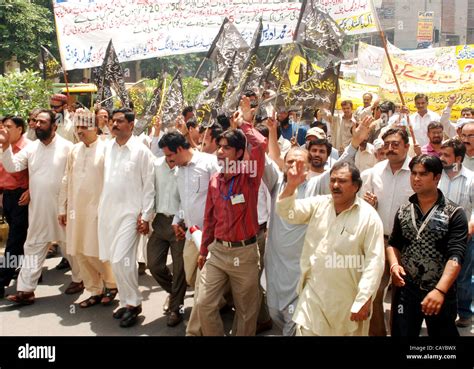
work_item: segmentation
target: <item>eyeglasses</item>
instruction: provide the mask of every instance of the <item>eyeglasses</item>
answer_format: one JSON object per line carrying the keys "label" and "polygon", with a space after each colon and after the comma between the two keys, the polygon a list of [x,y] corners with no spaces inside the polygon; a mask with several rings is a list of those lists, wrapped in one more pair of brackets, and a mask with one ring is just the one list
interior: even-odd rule
{"label": "eyeglasses", "polygon": [[391,146],[396,149],[400,146],[400,142],[398,141],[389,141],[384,143],[384,148],[387,149]]}
{"label": "eyeglasses", "polygon": [[62,108],[63,105],[52,105],[51,103],[50,107],[51,109],[56,110]]}
{"label": "eyeglasses", "polygon": [[474,134],[470,134],[466,135],[467,134],[461,134],[460,137],[462,139],[474,139]]}

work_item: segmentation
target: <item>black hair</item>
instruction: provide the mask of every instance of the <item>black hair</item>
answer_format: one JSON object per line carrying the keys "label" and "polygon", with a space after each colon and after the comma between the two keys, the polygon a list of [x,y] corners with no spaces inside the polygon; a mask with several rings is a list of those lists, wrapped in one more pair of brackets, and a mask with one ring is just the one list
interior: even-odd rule
{"label": "black hair", "polygon": [[218,144],[222,138],[227,140],[227,145],[231,147],[235,148],[236,152],[240,150],[243,150],[242,156],[238,158],[238,160],[242,160],[243,159],[246,147],[246,138],[244,134],[241,130],[237,129],[228,129],[220,135],[216,141]]}
{"label": "black hair", "polygon": [[455,157],[461,157],[461,163],[464,160],[466,152],[466,147],[463,142],[457,139],[452,138],[447,140],[442,143],[441,148],[441,149],[446,148],[452,148],[454,152]]}
{"label": "black hair", "polygon": [[263,124],[257,124],[255,127],[255,128],[260,134],[266,138],[269,138],[269,130],[267,126]]}
{"label": "black hair", "polygon": [[249,90],[245,90],[243,94],[244,95],[247,97],[257,97],[257,93],[256,95],[255,91],[248,89]]}
{"label": "black hair", "polygon": [[19,116],[8,115],[2,118],[2,123],[4,123],[8,120],[10,120],[14,123],[16,127],[21,127],[22,131],[22,135],[25,131],[25,123],[24,119]]}
{"label": "black hair", "polygon": [[186,117],[187,114],[193,112],[194,110],[193,106],[189,106],[185,107],[182,111],[182,116],[185,117]]}
{"label": "black hair", "polygon": [[217,121],[220,125],[221,126],[223,131],[224,131],[230,128],[230,121],[227,115],[223,114],[221,114],[216,117]]}
{"label": "black hair", "polygon": [[386,141],[385,140],[388,136],[397,134],[401,136],[405,144],[407,144],[409,143],[409,139],[407,131],[405,129],[397,128],[391,128],[384,133],[382,137],[382,140]]}
{"label": "black hair", "polygon": [[394,114],[396,110],[396,108],[395,104],[391,101],[383,101],[379,106],[381,112],[384,113],[392,112],[392,114]]}
{"label": "black hair", "polygon": [[199,132],[202,133],[206,131],[206,129],[208,129],[208,133],[210,133],[212,139],[217,140],[219,137],[224,131],[219,123],[214,123],[213,125],[207,128],[206,127],[201,125],[199,129]]}
{"label": "black hair", "polygon": [[443,170],[443,165],[441,161],[438,157],[424,154],[417,156],[412,159],[409,164],[410,171],[413,171],[414,166],[419,164],[423,166],[426,170],[426,171],[430,172],[434,174],[434,176],[441,175]]}
{"label": "black hair", "polygon": [[38,115],[42,113],[45,113],[49,115],[51,125],[52,124],[56,124],[56,114],[53,110],[47,109],[40,109],[37,114]]}
{"label": "black hair", "polygon": [[189,119],[186,123],[186,126],[188,130],[192,127],[192,128],[196,128],[198,125],[197,121],[195,120],[197,119],[191,118],[193,119]]}
{"label": "black hair", "polygon": [[306,144],[306,148],[309,152],[311,148],[311,147],[317,145],[325,146],[327,150],[327,154],[329,158],[330,155],[332,150],[332,144],[326,139],[317,139],[310,141]]}
{"label": "black hair", "polygon": [[362,180],[361,178],[359,169],[354,165],[356,164],[346,161],[339,161],[341,162],[336,162],[330,171],[330,176],[335,171],[340,169],[347,168],[351,174],[352,183],[357,185],[359,190],[362,186]]}
{"label": "black hair", "polygon": [[429,102],[429,100],[427,95],[425,94],[419,93],[421,94],[417,94],[414,99],[415,103],[416,101],[417,100],[423,98],[425,99],[428,104]]}
{"label": "black hair", "polygon": [[433,121],[428,124],[427,129],[428,133],[431,129],[440,129],[438,128],[444,129],[443,124],[438,121]]}
{"label": "black hair", "polygon": [[98,107],[94,109],[95,116],[96,115],[102,110],[106,111],[108,115],[108,117],[109,119],[112,115],[109,109],[108,109],[104,107]]}
{"label": "black hair", "polygon": [[310,128],[319,128],[323,130],[326,135],[327,135],[327,126],[324,122],[320,121],[314,121],[314,122],[310,124]]}
{"label": "black hair", "polygon": [[184,136],[178,131],[173,131],[165,134],[163,136],[159,142],[159,148],[162,149],[166,147],[172,152],[177,153],[179,147],[183,148],[184,149],[189,149],[191,146]]}
{"label": "black hair", "polygon": [[112,115],[112,116],[118,113],[123,113],[128,122],[134,122],[135,118],[135,114],[134,113],[131,109],[127,108],[119,108],[121,109],[117,109],[113,110]]}

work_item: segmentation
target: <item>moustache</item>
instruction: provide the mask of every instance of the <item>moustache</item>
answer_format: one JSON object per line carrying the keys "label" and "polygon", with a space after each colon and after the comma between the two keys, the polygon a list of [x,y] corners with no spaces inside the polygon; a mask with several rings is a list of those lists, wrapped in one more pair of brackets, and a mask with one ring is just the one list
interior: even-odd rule
{"label": "moustache", "polygon": [[118,132],[119,128],[115,126],[114,126],[113,126],[112,130],[117,130]]}
{"label": "moustache", "polygon": [[333,191],[332,189],[332,193],[335,194],[342,194],[342,191],[338,189],[334,189]]}
{"label": "moustache", "polygon": [[396,155],[396,153],[392,151],[390,151],[385,154],[387,155]]}

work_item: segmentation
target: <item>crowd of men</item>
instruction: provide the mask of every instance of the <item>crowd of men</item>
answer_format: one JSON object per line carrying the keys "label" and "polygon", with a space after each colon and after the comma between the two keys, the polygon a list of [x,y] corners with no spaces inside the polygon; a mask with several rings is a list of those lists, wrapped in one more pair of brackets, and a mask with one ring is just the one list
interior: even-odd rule
{"label": "crowd of men", "polygon": [[[8,116],[1,118],[0,141],[2,148],[0,175],[4,215],[9,226],[4,262],[22,258],[15,291],[5,298],[20,305],[33,304],[44,261],[50,252],[51,243],[58,244],[72,271],[72,281],[65,293],[89,292],[91,296],[79,304],[81,308],[110,304],[118,296],[121,306],[112,314],[122,328],[134,325],[142,311],[142,298],[139,288],[139,262],[144,262],[157,283],[170,295],[164,307],[169,327],[181,324],[186,288],[194,288],[194,302],[185,334],[192,336],[224,336],[225,332],[220,312],[230,309],[235,311],[232,335],[251,336],[277,326],[285,336],[369,335],[418,336],[425,320],[429,336],[459,336],[458,327],[471,327],[474,181],[474,110],[465,107],[456,123],[450,121],[456,96],[452,96],[441,116],[429,110],[429,97],[422,94],[415,96],[416,111],[365,95],[362,106],[355,110],[351,101],[342,101],[340,115],[315,108],[313,122],[300,122],[296,111],[279,111],[268,117],[258,113],[259,97],[255,91],[247,91],[232,116],[219,115],[210,125],[198,125],[192,107],[185,108],[173,127],[162,127],[160,117],[154,117],[147,132],[134,135],[135,115],[132,109],[122,108],[111,111],[98,106],[93,114],[83,111],[69,112],[66,95],[52,95],[49,109],[34,109],[25,123],[22,117]],[[0,267],[0,296],[9,288],[17,268],[7,262]],[[388,290],[392,294],[389,320],[385,315],[383,304]],[[172,271],[167,267],[168,253],[172,259]]]}

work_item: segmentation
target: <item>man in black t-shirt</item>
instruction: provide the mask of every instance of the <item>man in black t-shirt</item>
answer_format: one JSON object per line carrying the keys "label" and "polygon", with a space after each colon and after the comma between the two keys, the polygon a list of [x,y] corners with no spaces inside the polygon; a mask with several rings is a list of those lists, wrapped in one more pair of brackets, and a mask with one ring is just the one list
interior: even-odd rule
{"label": "man in black t-shirt", "polygon": [[387,252],[393,284],[397,287],[392,303],[392,336],[418,336],[424,319],[426,322],[429,336],[459,336],[455,322],[457,313],[455,281],[460,271],[466,249],[468,233],[468,223],[464,210],[449,200],[437,189],[443,168],[440,158],[425,155],[413,158],[409,165],[411,172],[411,185],[415,193],[406,204],[401,206],[397,213]]}

